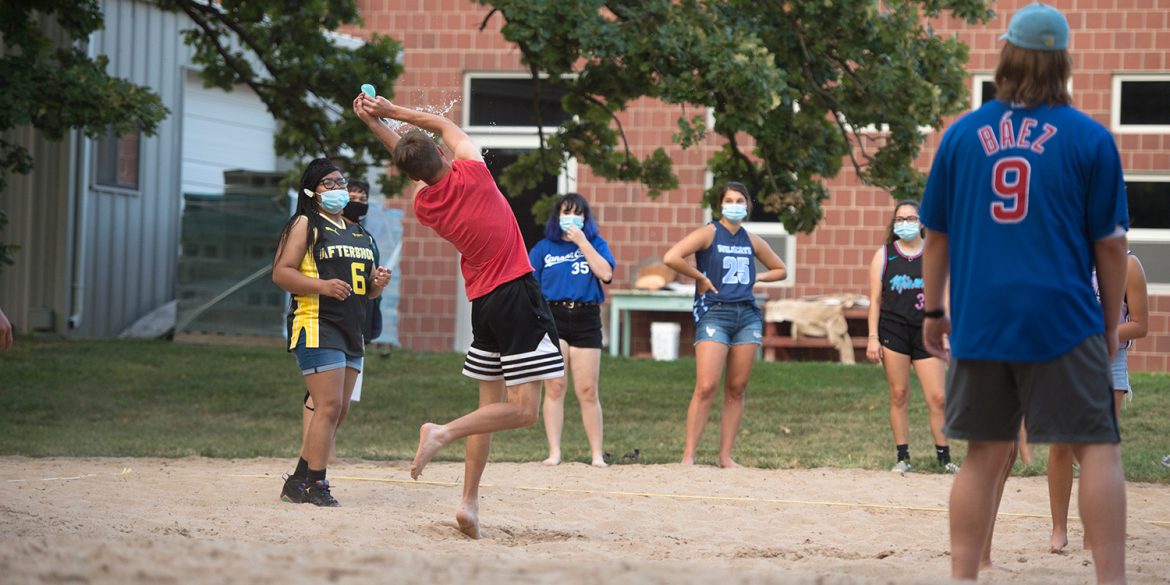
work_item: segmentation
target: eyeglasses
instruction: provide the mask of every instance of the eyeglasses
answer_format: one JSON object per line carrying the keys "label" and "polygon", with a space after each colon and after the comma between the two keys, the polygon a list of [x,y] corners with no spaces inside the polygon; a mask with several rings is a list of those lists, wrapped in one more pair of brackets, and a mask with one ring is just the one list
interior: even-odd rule
{"label": "eyeglasses", "polygon": [[919,222],[919,216],[897,216],[893,219],[895,223],[906,223],[908,222],[915,223]]}
{"label": "eyeglasses", "polygon": [[344,178],[336,179],[331,179],[327,178],[322,180],[318,183],[328,189],[338,189],[343,188],[347,185],[348,181]]}

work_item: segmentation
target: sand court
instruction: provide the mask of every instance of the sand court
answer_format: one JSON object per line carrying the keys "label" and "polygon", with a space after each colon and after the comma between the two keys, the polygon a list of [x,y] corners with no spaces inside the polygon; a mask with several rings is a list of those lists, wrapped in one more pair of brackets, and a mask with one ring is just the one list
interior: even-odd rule
{"label": "sand court", "polygon": [[[433,462],[418,483],[409,479],[407,462],[343,461],[329,470],[341,508],[325,509],[279,502],[280,474],[290,462],[273,459],[253,460],[0,457],[9,496],[0,506],[0,519],[8,535],[0,549],[0,573],[5,583],[223,582],[454,583],[458,582],[501,583],[937,583],[950,573],[946,505],[953,477],[945,475],[826,469],[798,470],[723,469],[672,465],[621,465],[599,470],[583,464],[491,463],[485,474],[480,508],[485,540],[472,542],[458,532],[454,519],[463,468],[461,463]],[[1047,552],[1049,526],[1046,478],[1010,478],[997,526],[994,560],[1001,567],[980,581],[1000,583],[1092,583],[1091,555],[1079,547],[1083,533],[1079,520],[1072,520],[1069,551],[1059,556]],[[1129,483],[1128,555],[1130,583],[1170,583],[1170,486]]]}

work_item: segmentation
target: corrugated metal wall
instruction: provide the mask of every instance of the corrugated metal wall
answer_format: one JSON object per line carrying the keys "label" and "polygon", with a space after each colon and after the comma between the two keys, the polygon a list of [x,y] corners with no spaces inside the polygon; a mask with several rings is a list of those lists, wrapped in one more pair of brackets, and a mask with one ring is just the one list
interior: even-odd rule
{"label": "corrugated metal wall", "polygon": [[179,31],[190,25],[186,18],[142,3],[124,0],[110,0],[103,3],[106,27],[92,37],[92,53],[110,56],[109,74],[152,88],[171,112],[153,137],[144,137],[140,144],[139,191],[130,193],[88,186],[86,216],[88,232],[82,248],[84,285],[79,300],[82,311],[76,328],[70,333],[80,336],[108,336],[118,334],[144,314],[173,299],[179,240],[180,180],[179,153],[181,123],[182,65],[188,62],[189,49],[183,44]]}
{"label": "corrugated metal wall", "polygon": [[[3,240],[22,246],[15,266],[8,267],[0,278],[0,304],[19,331],[47,328],[61,333],[87,337],[116,335],[144,314],[173,299],[179,242],[181,114],[184,66],[190,63],[191,50],[183,43],[179,31],[190,26],[188,18],[131,0],[108,0],[102,3],[106,27],[91,37],[90,54],[109,56],[109,74],[152,88],[171,111],[154,136],[140,141],[139,189],[131,191],[93,187],[87,167],[93,167],[91,142],[77,137],[50,144],[28,128],[6,134],[6,138],[29,146],[37,167],[31,176],[9,176],[9,185],[0,196],[0,207],[8,211],[10,223]],[[51,21],[41,22],[46,31],[57,30]],[[77,317],[75,329],[68,325],[70,315]],[[62,43],[69,39],[55,32]],[[71,219],[83,222],[79,227]]]}
{"label": "corrugated metal wall", "polygon": [[[68,293],[67,280],[69,215],[70,139],[50,143],[27,126],[4,133],[4,139],[25,146],[36,164],[34,173],[29,175],[8,174],[6,187],[0,194],[0,209],[7,210],[9,225],[0,235],[0,240],[21,246],[21,250],[15,254],[15,265],[4,267],[0,279],[0,306],[19,332],[35,328],[55,328],[63,324],[62,314]],[[68,43],[68,37],[52,22],[45,21],[40,24],[44,32],[58,44]]]}

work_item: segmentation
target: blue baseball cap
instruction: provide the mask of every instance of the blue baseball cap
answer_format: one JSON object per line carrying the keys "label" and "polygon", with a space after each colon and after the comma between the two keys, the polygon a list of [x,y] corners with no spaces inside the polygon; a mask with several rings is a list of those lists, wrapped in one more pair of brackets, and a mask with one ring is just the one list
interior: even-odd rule
{"label": "blue baseball cap", "polygon": [[1068,49],[1069,33],[1069,25],[1064,15],[1054,7],[1040,3],[1033,3],[1017,11],[1011,18],[1007,32],[999,37],[1000,40],[1005,40],[1016,46],[1026,49],[1042,51],[1059,51]]}

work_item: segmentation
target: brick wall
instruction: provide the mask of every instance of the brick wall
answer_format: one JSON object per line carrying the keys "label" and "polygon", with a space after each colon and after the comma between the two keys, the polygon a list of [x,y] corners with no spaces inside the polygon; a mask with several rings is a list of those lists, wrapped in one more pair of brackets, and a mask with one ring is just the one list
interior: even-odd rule
{"label": "brick wall", "polygon": [[[577,189],[589,199],[604,236],[610,243],[617,261],[613,288],[630,288],[637,265],[645,259],[659,257],[675,242],[702,223],[703,213],[697,204],[705,183],[705,162],[717,144],[714,139],[685,152],[670,143],[680,108],[642,99],[621,117],[636,154],[643,155],[660,146],[668,148],[681,186],[651,202],[639,186],[601,181],[584,166],[579,169]],[[371,30],[400,39],[405,47],[405,73],[396,83],[394,99],[405,105],[442,104],[460,99],[448,116],[461,121],[463,75],[469,72],[523,72],[518,52],[498,34],[504,20],[497,13],[482,32],[478,30],[489,10],[466,0],[358,0],[367,29],[347,31],[361,37]],[[1108,126],[1113,73],[1166,72],[1170,67],[1170,22],[1164,0],[1079,0],[1054,2],[1070,19],[1074,60],[1073,97],[1079,107]],[[798,235],[795,265],[789,271],[795,287],[767,289],[775,297],[847,292],[867,293],[867,262],[880,242],[894,202],[888,194],[862,185],[849,165],[828,185],[832,198],[826,206],[825,220],[813,235]],[[400,269],[403,273],[401,339],[408,348],[432,351],[450,351],[454,337],[456,299],[464,294],[456,288],[458,268],[454,249],[415,221],[406,197],[390,204],[405,209],[405,241]],[[987,25],[972,28],[947,17],[932,23],[939,34],[955,33],[971,47],[969,71],[986,75],[994,71],[1000,45],[996,38],[1006,27],[1008,15],[1032,0],[1000,0],[995,6],[999,16]],[[1170,370],[1170,296],[1152,296],[1149,338],[1139,341],[1130,354],[1131,370]],[[1130,172],[1170,172],[1170,137],[1159,135],[1119,135],[1118,142],[1125,167]],[[648,352],[649,317],[635,317],[634,352]],[[928,138],[916,166],[928,170],[940,132]],[[687,356],[691,344],[684,338],[680,352]],[[660,314],[653,320],[671,320]]]}

